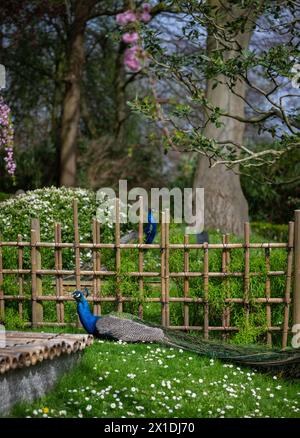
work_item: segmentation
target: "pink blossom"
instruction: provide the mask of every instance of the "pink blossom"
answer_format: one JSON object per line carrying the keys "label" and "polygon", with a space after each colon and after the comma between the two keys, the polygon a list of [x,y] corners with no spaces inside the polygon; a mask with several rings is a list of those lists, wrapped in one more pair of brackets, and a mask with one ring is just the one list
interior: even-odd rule
{"label": "pink blossom", "polygon": [[151,9],[151,7],[149,3],[144,3],[142,7],[143,7],[143,10],[144,12],[148,12],[149,13]]}
{"label": "pink blossom", "polygon": [[11,117],[11,111],[7,104],[4,103],[2,96],[0,99],[0,147],[4,148],[6,155],[4,159],[6,165],[6,169],[9,175],[13,176],[15,172],[16,166],[13,155],[13,143],[14,131],[12,122]]}
{"label": "pink blossom", "polygon": [[145,23],[148,23],[151,19],[152,18],[150,14],[148,13],[150,12],[144,11],[140,16],[140,20]]}
{"label": "pink blossom", "polygon": [[116,20],[119,25],[123,26],[128,24],[129,23],[134,22],[138,19],[137,18],[134,12],[130,10],[128,10],[124,12],[116,15]]}
{"label": "pink blossom", "polygon": [[137,46],[133,46],[133,47],[126,49],[124,56],[124,63],[127,68],[133,72],[138,72],[141,68],[141,64],[138,58],[139,53],[141,49]]}
{"label": "pink blossom", "polygon": [[133,72],[137,72],[141,70],[141,65],[138,59],[131,59],[126,61],[125,65],[129,70]]}
{"label": "pink blossom", "polygon": [[123,42],[129,44],[133,44],[137,42],[139,38],[139,36],[137,32],[135,32],[131,33],[127,32],[122,37]]}

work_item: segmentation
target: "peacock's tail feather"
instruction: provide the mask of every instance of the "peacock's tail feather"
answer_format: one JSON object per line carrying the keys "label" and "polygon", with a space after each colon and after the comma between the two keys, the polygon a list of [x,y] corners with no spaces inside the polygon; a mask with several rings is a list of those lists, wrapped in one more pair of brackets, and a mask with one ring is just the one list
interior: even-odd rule
{"label": "peacock's tail feather", "polygon": [[213,340],[205,340],[197,336],[179,331],[166,328],[159,325],[147,322],[131,314],[114,312],[112,315],[125,319],[129,319],[150,327],[158,327],[163,330],[165,336],[164,341],[164,345],[172,346],[183,349],[205,356],[237,364],[256,368],[256,369],[278,374],[291,378],[300,378],[300,351],[296,349],[277,350],[264,347],[265,346],[241,346]]}

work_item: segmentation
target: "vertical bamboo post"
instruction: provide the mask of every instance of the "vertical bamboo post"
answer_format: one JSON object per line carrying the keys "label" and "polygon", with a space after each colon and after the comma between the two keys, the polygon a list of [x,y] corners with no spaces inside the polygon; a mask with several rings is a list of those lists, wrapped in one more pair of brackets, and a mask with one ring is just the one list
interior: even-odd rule
{"label": "vertical bamboo post", "polygon": [[[58,248],[58,264],[59,270],[63,270],[62,252],[62,248]],[[61,322],[64,323],[65,307],[64,301],[60,301],[60,314]],[[59,274],[59,296],[63,296],[64,294],[63,281],[63,276]],[[58,243],[62,242],[61,224],[59,222],[57,229],[57,235]]]}
{"label": "vertical bamboo post", "polygon": [[289,221],[288,239],[288,243],[287,266],[286,279],[285,298],[284,321],[283,329],[282,346],[284,350],[287,346],[288,334],[289,326],[289,319],[290,301],[291,303],[290,296],[291,292],[292,274],[293,257],[294,245],[294,223]]}
{"label": "vertical bamboo post", "polygon": [[[230,254],[230,249],[227,248],[226,253],[226,263],[228,269],[230,264],[231,259]],[[225,240],[226,244],[229,244],[229,239],[230,235],[228,232],[225,237]]]}
{"label": "vertical bamboo post", "polygon": [[[187,298],[189,295],[189,278],[188,274],[189,270],[189,250],[186,246],[184,249],[184,270],[185,274],[184,281],[184,298]],[[184,326],[187,327],[189,326],[189,306],[188,302],[184,302]],[[189,243],[189,235],[185,234],[184,237],[184,245],[188,245]]]}
{"label": "vertical bamboo post", "polygon": [[266,278],[265,289],[267,302],[266,305],[266,320],[268,329],[267,332],[267,344],[268,346],[272,346],[272,334],[269,328],[272,324],[271,310],[271,306],[268,300],[271,298],[271,282],[269,274],[270,270],[270,250],[269,248],[265,248],[265,252],[266,274]]}
{"label": "vertical bamboo post", "polygon": [[170,286],[169,265],[169,239],[170,217],[170,213],[168,209],[166,209],[166,213],[165,216],[166,220],[165,235],[165,320],[167,328],[170,324],[170,311],[169,290]]}
{"label": "vertical bamboo post", "polygon": [[[92,230],[93,244],[95,245],[99,243],[100,243],[100,225],[94,217],[92,224]],[[100,271],[101,269],[101,256],[98,248],[97,250],[94,246],[92,254],[93,260],[93,268],[94,272],[96,271]],[[93,281],[93,291],[94,299],[101,295],[100,294],[101,282],[99,274],[94,274]],[[101,314],[101,304],[97,303],[98,304],[94,304],[94,314],[98,316]]]}
{"label": "vertical bamboo post", "polygon": [[[18,234],[18,269],[22,271],[23,265],[23,247],[19,245],[22,241],[22,237],[21,234]],[[24,281],[23,274],[19,273],[18,277],[19,291],[19,295],[21,298],[24,294]],[[21,299],[18,304],[18,310],[20,319],[24,318],[23,317],[23,302]]]}
{"label": "vertical bamboo post", "polygon": [[203,245],[204,251],[204,259],[203,274],[204,296],[204,302],[203,300],[204,306],[204,338],[208,340],[209,334],[209,307],[208,298],[209,276],[208,277],[209,270],[209,261],[208,248],[208,244],[206,241]]}
{"label": "vertical bamboo post", "polygon": [[[231,261],[230,254],[230,249],[228,248],[226,248],[226,253],[225,251],[226,257],[226,273],[229,273],[230,265],[230,259]],[[230,327],[230,304],[229,304],[226,309],[226,327]],[[226,294],[227,298],[231,298],[230,295],[230,285],[229,278],[226,278]],[[225,242],[227,246],[230,242],[230,239],[229,241],[230,234],[227,233],[225,236]]]}
{"label": "vertical bamboo post", "polygon": [[76,289],[80,290],[81,285],[80,278],[80,250],[79,246],[80,240],[79,234],[78,213],[78,203],[77,199],[73,199],[73,214],[74,236],[74,240],[75,262],[75,267]]}
{"label": "vertical bamboo post", "polygon": [[300,210],[295,210],[295,225],[294,248],[295,254],[294,261],[294,287],[293,310],[293,325],[300,324]]}
{"label": "vertical bamboo post", "polygon": [[3,319],[4,319],[5,315],[5,304],[3,286],[3,264],[2,245],[2,236],[0,236],[0,318]]}
{"label": "vertical bamboo post", "polygon": [[249,246],[250,242],[250,225],[247,221],[244,225],[244,246],[245,250],[244,257],[244,299],[245,312],[246,320],[250,319],[249,318],[249,300],[250,278],[250,250]]}
{"label": "vertical bamboo post", "polygon": [[[96,256],[96,265],[97,271],[101,272],[101,249],[97,251]],[[96,225],[96,240],[97,244],[100,244],[101,240],[101,233],[100,224],[97,220]],[[97,291],[100,298],[101,296],[101,278],[99,275],[97,278]],[[101,303],[99,303],[97,307],[98,315],[101,315],[102,311],[101,307]]]}
{"label": "vertical bamboo post", "polygon": [[161,303],[162,305],[161,310],[161,314],[162,326],[166,326],[165,315],[165,219],[165,212],[162,212],[161,215]]}
{"label": "vertical bamboo post", "polygon": [[[224,233],[222,236],[222,242],[224,246],[223,245],[222,254],[222,273],[226,273],[227,257],[227,252],[225,247],[226,243],[226,236]],[[224,309],[222,315],[222,325],[224,329],[223,339],[225,340],[226,339],[226,335],[227,315],[227,303],[224,303]],[[226,279],[223,279],[223,282],[226,282]],[[226,297],[227,295],[227,288],[226,290]],[[224,283],[225,285],[225,289],[226,287],[226,283]]]}
{"label": "vertical bamboo post", "polygon": [[[139,197],[140,207],[140,216],[139,220],[138,237],[138,243],[141,244],[143,243],[143,232],[144,214],[143,197],[141,196]],[[138,313],[139,318],[143,319],[143,301],[144,285],[144,281],[142,276],[140,276],[138,280],[139,290],[139,296],[141,301],[139,302]],[[138,258],[138,270],[140,274],[143,272],[143,249],[139,247]]]}
{"label": "vertical bamboo post", "polygon": [[[58,298],[63,295],[63,282],[62,275],[57,273],[55,274],[56,286],[56,294],[57,298]],[[58,245],[55,249],[55,269],[58,270],[62,270],[62,250]],[[58,322],[63,323],[64,321],[64,303],[62,302],[58,299],[56,306],[56,309]],[[61,224],[59,223],[55,223],[55,244],[60,244],[62,240],[61,237]]]}
{"label": "vertical bamboo post", "polygon": [[[226,246],[229,242],[229,234],[224,234],[222,237],[222,242],[224,246],[222,252],[222,272],[226,274],[228,273],[230,260],[230,256],[228,248],[226,248]],[[230,326],[230,307],[228,303],[226,302],[225,304],[223,313],[222,318],[222,326],[224,327],[224,331],[223,338],[224,340],[228,339],[228,333],[226,333],[227,328]],[[225,274],[225,278],[223,279],[225,287],[225,296],[226,298],[230,298],[230,294],[228,278]]]}
{"label": "vertical bamboo post", "polygon": [[115,203],[115,244],[116,252],[115,256],[116,272],[116,289],[117,311],[119,312],[123,312],[123,308],[122,297],[120,290],[120,275],[121,263],[120,240],[120,202],[118,198],[116,198]]}
{"label": "vertical bamboo post", "polygon": [[41,256],[39,248],[38,249],[37,244],[40,240],[40,224],[38,219],[32,219],[31,224],[31,261],[32,267],[31,271],[32,287],[32,326],[37,328],[37,323],[43,321],[43,307],[41,303],[37,301],[37,297],[42,295],[42,282],[41,275],[37,274],[37,270],[41,270]]}

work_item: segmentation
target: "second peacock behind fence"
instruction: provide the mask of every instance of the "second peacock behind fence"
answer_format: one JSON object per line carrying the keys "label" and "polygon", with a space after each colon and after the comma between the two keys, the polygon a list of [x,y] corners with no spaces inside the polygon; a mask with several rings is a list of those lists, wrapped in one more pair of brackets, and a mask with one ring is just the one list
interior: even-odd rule
{"label": "second peacock behind fence", "polygon": [[152,342],[161,344],[170,347],[180,348],[200,355],[238,364],[257,368],[257,369],[282,375],[282,376],[292,378],[300,378],[300,351],[293,349],[282,351],[271,350],[260,346],[243,346],[214,341],[204,340],[189,334],[170,329],[147,322],[127,313],[113,313],[103,316],[96,316],[92,314],[87,298],[89,293],[85,288],[85,295],[81,290],[77,290],[72,294],[77,303],[77,310],[81,323],[86,331],[98,338],[131,343],[146,342]]}

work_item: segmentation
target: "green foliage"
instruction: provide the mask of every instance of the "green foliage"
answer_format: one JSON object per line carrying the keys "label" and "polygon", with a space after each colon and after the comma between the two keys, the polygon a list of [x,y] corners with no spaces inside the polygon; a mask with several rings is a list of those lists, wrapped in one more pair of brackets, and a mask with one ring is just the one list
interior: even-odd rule
{"label": "green foliage", "polygon": [[5,325],[6,330],[24,330],[25,327],[24,320],[20,318],[16,310],[10,307],[6,309],[5,313],[5,317],[1,320],[1,324]]}
{"label": "green foliage", "polygon": [[[294,210],[300,209],[300,187],[299,183],[300,165],[300,150],[299,148],[287,154],[284,154],[280,159],[269,168],[267,174],[265,167],[253,167],[249,173],[246,169],[241,168],[242,175],[241,180],[242,187],[249,205],[249,209],[252,221],[257,222],[261,221],[279,224],[284,224],[291,220],[294,220]],[[270,145],[257,143],[255,146],[249,146],[261,152],[266,147],[278,148],[275,142]],[[278,239],[282,234],[282,230],[276,229],[278,233],[274,240]],[[270,236],[272,238],[271,234],[266,234],[262,233],[266,238]],[[268,229],[272,226],[270,225],[266,227],[266,233],[269,233]]]}
{"label": "green foliage", "polygon": [[[240,0],[229,1],[230,7],[235,9],[234,17],[222,2],[214,4],[191,0],[183,2],[173,0],[170,4],[186,18],[176,36],[178,44],[166,46],[164,32],[155,34],[146,27],[144,40],[146,49],[152,61],[147,69],[152,78],[156,77],[161,86],[172,84],[166,105],[161,104],[160,111],[155,111],[155,105],[151,104],[151,121],[155,117],[160,127],[164,119],[169,130],[166,146],[178,150],[193,150],[209,158],[210,162],[218,161],[232,168],[239,162],[250,171],[257,166],[265,180],[269,176],[265,168],[271,169],[274,163],[291,156],[299,150],[299,109],[296,102],[299,97],[299,90],[290,83],[295,77],[295,69],[299,51],[296,41],[299,36],[299,28],[295,25],[299,20],[297,8],[292,1],[279,5],[275,2],[255,2]],[[276,146],[265,143],[261,149],[255,145],[249,150],[246,142],[237,145],[234,125],[227,126],[227,122],[232,118],[241,121],[252,128],[260,137],[276,139]],[[231,99],[233,93],[245,103],[245,115],[237,114],[225,104],[226,98],[222,104],[217,92]],[[134,104],[136,110],[149,117],[149,105]],[[273,38],[267,48],[262,44],[263,38],[268,38],[271,33]],[[216,128],[224,126],[229,129],[224,138]],[[282,27],[287,29],[286,35],[292,36],[285,41],[281,31]],[[243,91],[245,87],[252,92],[243,97]],[[249,139],[253,135],[249,129]],[[196,51],[190,48],[197,47]]]}
{"label": "green foliage", "polygon": [[287,242],[288,238],[288,226],[284,224],[278,225],[280,224],[273,224],[265,222],[251,222],[251,228],[254,233],[264,237],[265,239],[270,240],[270,239],[275,241],[282,242]]}
{"label": "green foliage", "polygon": [[0,192],[0,202],[2,202],[9,198],[10,196],[10,194],[2,192]]}

